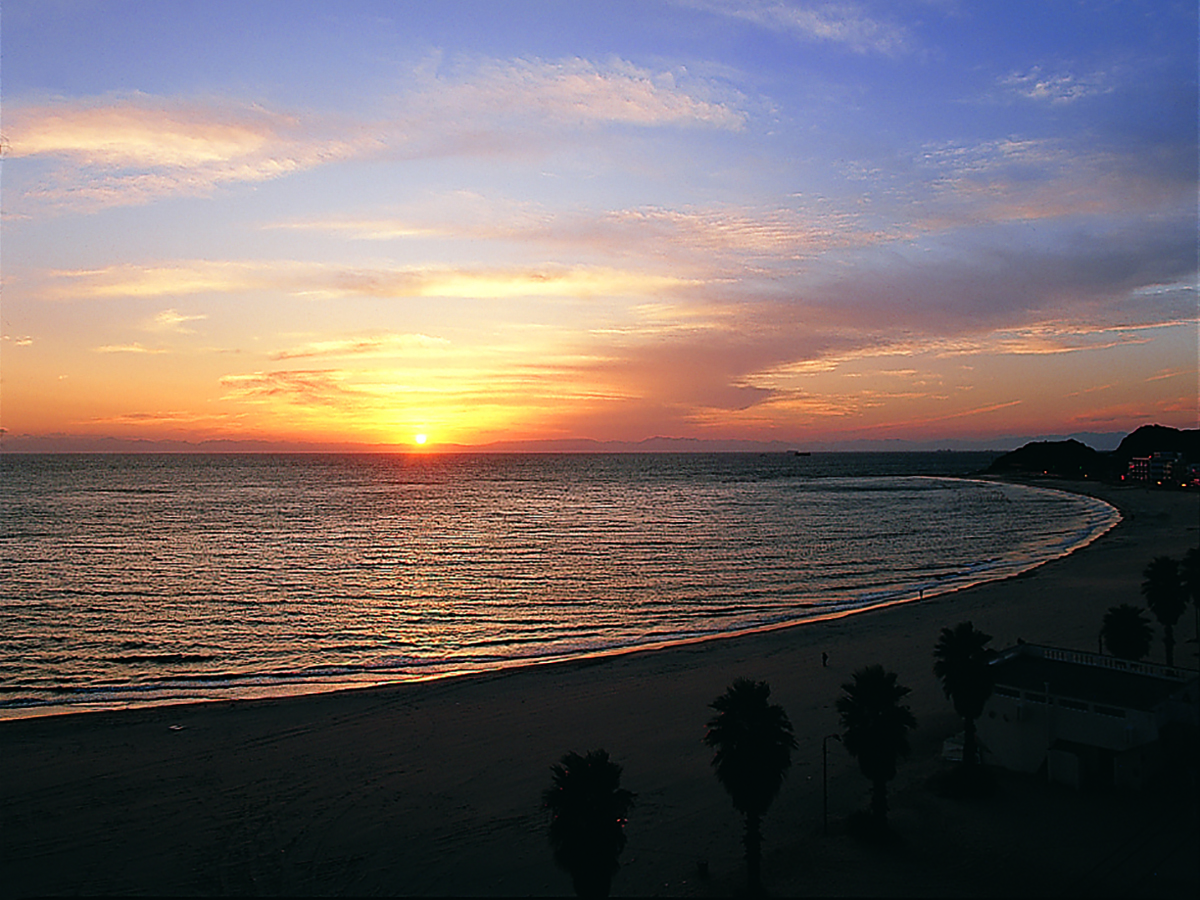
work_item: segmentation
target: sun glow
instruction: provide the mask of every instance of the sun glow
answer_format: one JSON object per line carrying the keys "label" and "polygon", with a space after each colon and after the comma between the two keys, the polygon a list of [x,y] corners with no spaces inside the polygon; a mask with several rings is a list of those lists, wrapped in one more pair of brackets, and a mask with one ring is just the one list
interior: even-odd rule
{"label": "sun glow", "polygon": [[414,440],[416,444],[421,445],[425,445],[428,439],[427,434],[419,433],[414,436]]}

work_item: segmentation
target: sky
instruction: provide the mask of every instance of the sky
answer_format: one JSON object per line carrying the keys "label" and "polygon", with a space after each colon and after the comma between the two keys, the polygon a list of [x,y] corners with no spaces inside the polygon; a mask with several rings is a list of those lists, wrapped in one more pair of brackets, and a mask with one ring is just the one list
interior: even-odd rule
{"label": "sky", "polygon": [[2,114],[0,425],[5,437],[55,435],[174,440],[350,441],[406,447],[565,439],[637,441],[654,436],[755,441],[986,440],[996,436],[1130,431],[1148,422],[1193,429],[1197,423],[1197,10],[1195,2],[674,0],[670,2],[72,2],[5,0],[0,18]]}

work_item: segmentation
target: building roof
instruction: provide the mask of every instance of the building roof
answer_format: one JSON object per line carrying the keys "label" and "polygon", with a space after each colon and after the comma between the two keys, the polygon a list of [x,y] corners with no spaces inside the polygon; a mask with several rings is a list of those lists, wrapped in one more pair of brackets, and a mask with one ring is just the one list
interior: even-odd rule
{"label": "building roof", "polygon": [[1110,657],[1027,644],[1022,644],[1001,653],[993,662],[996,685],[1041,693],[1048,683],[1050,695],[1135,710],[1151,711],[1174,695],[1193,685],[1189,699],[1195,700],[1196,674],[1161,666],[1130,662]]}

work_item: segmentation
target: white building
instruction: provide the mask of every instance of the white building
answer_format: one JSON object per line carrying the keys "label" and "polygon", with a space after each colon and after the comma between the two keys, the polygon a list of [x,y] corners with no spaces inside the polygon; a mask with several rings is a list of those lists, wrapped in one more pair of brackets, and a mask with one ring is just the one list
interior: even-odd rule
{"label": "white building", "polygon": [[1143,784],[1158,762],[1160,728],[1169,721],[1197,723],[1200,683],[1196,672],[1094,654],[1020,643],[1000,653],[994,660],[995,688],[977,724],[984,762],[1016,771],[1033,773],[1045,768],[1048,779],[1076,787],[1087,784],[1137,787]]}

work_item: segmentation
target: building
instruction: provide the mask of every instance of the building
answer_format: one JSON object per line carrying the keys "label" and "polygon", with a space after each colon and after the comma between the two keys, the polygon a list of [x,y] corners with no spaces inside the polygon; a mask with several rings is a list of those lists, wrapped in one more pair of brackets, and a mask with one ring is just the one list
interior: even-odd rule
{"label": "building", "polygon": [[1134,457],[1129,460],[1126,476],[1126,480],[1142,483],[1148,483],[1150,479],[1150,465],[1151,457],[1148,456],[1144,457]]}
{"label": "building", "polygon": [[1150,456],[1130,458],[1124,480],[1157,485],[1186,486],[1189,478],[1189,468],[1183,454],[1171,452],[1154,452]]}
{"label": "building", "polygon": [[1019,772],[1045,771],[1048,780],[1077,787],[1088,786],[1140,787],[1154,771],[1160,760],[1160,731],[1167,722],[1197,723],[1197,705],[1200,701],[1200,680],[1195,672],[1088,653],[1019,643],[993,659],[995,688],[977,724],[984,762]]}

